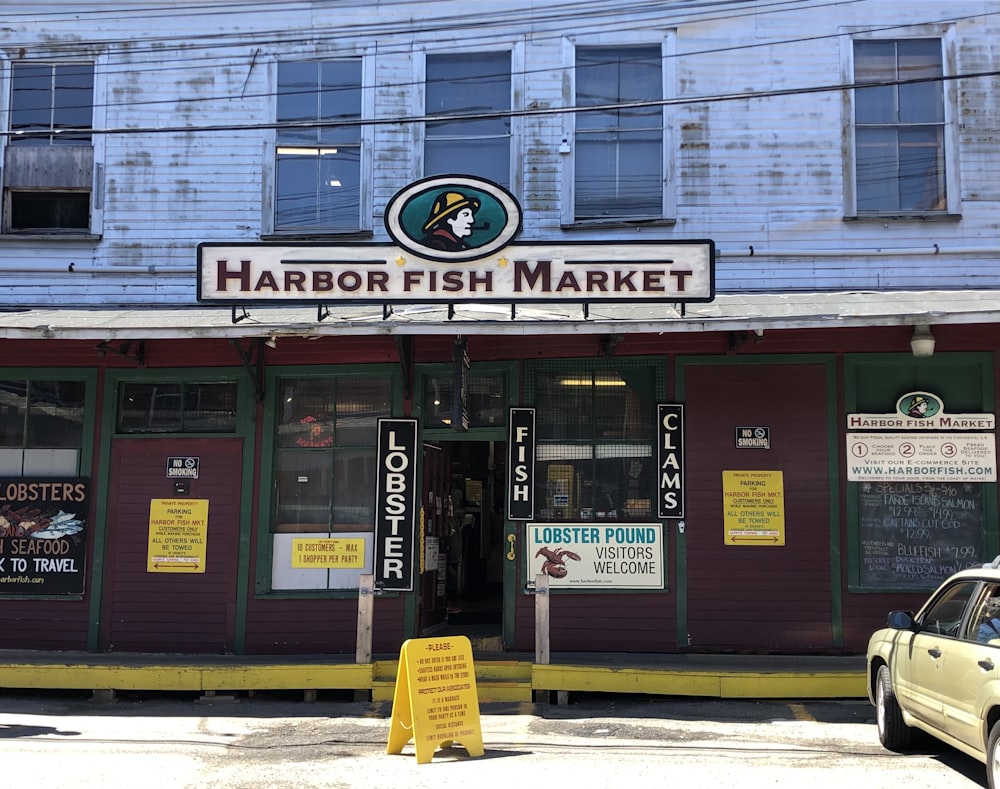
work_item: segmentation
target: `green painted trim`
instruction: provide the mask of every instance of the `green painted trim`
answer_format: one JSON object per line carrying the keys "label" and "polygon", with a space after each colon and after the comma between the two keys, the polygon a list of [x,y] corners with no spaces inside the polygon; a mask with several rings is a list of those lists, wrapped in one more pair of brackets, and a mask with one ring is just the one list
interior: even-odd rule
{"label": "green painted trim", "polygon": [[[837,398],[838,386],[836,357],[829,354],[795,354],[777,355],[767,354],[750,356],[697,356],[677,358],[676,387],[676,402],[684,402],[685,373],[688,366],[715,366],[757,364],[779,365],[800,364],[823,365],[826,373],[826,388],[828,440],[827,454],[828,460],[830,572],[831,614],[831,633],[833,646],[842,647],[844,638],[843,617],[843,586],[839,546],[841,541],[839,443]],[[678,595],[677,602],[678,646],[686,646],[686,637],[682,644],[681,633],[686,633],[688,600],[686,583],[687,579],[686,553],[681,567],[681,551],[683,536],[678,535]],[[685,440],[689,442],[692,438],[685,432]],[[680,573],[684,571],[682,590]]]}
{"label": "green painted trim", "polygon": [[[859,369],[872,366],[884,369],[894,367],[905,368],[908,376],[916,364],[933,369],[935,363],[964,363],[971,367],[978,366],[981,372],[980,407],[985,413],[996,413],[994,353],[986,351],[936,353],[933,357],[915,362],[914,358],[906,354],[845,354],[844,359],[844,415],[858,412]],[[845,477],[847,569],[848,592],[858,594],[905,593],[923,595],[923,591],[910,588],[861,586],[858,491],[858,482],[848,482]],[[998,521],[997,498],[997,483],[977,483],[984,485],[983,522],[983,560],[988,561],[1000,552],[1000,536],[995,525]],[[900,388],[907,389],[908,383],[901,383]]]}
{"label": "green painted trim", "polygon": [[[90,603],[90,619],[88,629],[88,652],[99,652],[107,537],[108,489],[110,481],[110,462],[112,443],[115,438],[134,440],[161,438],[238,438],[243,440],[243,467],[241,471],[241,489],[239,539],[237,559],[236,602],[233,637],[235,654],[242,654],[245,645],[246,611],[247,603],[246,584],[249,571],[250,519],[253,495],[254,411],[254,393],[246,371],[240,368],[172,368],[168,370],[129,369],[104,371],[101,408],[102,418],[99,465],[104,475],[98,502],[99,509],[94,515],[99,544],[95,544],[93,573],[94,583]],[[146,383],[151,382],[208,383],[235,382],[237,386],[237,420],[234,432],[165,433],[143,434],[117,432],[117,391],[122,382]]]}
{"label": "green painted trim", "polygon": [[836,358],[832,358],[827,366],[827,427],[829,439],[827,449],[830,522],[830,534],[829,555],[831,587],[831,633],[834,647],[842,648],[844,643],[844,621],[843,599],[844,591],[841,546],[843,540],[841,510],[841,495],[843,487],[840,483],[838,412],[838,371]]}

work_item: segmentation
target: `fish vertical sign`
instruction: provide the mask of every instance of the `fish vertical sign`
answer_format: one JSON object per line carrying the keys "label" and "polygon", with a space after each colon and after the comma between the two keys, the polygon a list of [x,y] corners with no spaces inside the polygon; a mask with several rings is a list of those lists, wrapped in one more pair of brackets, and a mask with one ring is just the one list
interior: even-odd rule
{"label": "fish vertical sign", "polygon": [[61,595],[82,595],[84,590],[88,527],[87,516],[89,509],[89,480],[80,478],[0,478],[0,594]]}
{"label": "fish vertical sign", "polygon": [[413,591],[415,529],[418,496],[416,471],[417,463],[417,421],[413,419],[379,419],[378,434],[374,571],[375,581],[384,591]]}
{"label": "fish vertical sign", "polygon": [[508,461],[508,490],[507,517],[512,520],[534,520],[535,436],[535,408],[510,408],[509,418]]}

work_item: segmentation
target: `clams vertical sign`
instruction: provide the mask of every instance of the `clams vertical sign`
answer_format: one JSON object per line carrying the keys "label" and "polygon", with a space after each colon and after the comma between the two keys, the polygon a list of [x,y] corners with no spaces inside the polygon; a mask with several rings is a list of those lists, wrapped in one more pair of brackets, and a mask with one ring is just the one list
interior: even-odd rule
{"label": "clams vertical sign", "polygon": [[417,461],[417,421],[412,419],[380,419],[378,423],[377,481],[374,565],[375,582],[385,591],[412,591],[413,587],[416,510],[418,500],[416,471]]}
{"label": "clams vertical sign", "polygon": [[684,421],[682,404],[661,404],[657,406],[658,474],[658,482],[657,489],[659,518],[684,518],[684,476],[683,463],[684,441]]}

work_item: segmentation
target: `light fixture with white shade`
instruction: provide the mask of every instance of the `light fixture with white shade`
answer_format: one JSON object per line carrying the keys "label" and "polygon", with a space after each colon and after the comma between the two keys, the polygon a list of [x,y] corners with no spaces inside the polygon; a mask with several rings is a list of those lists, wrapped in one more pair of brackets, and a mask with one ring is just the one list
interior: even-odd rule
{"label": "light fixture with white shade", "polygon": [[933,356],[935,348],[935,339],[928,324],[918,324],[914,326],[914,331],[910,341],[912,352],[915,357],[929,357]]}

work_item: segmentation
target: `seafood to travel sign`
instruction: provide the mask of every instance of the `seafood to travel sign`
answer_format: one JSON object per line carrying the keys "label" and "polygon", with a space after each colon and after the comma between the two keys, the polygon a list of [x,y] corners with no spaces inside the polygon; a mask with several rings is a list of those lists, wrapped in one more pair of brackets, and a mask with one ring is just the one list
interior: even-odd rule
{"label": "seafood to travel sign", "polygon": [[596,523],[591,522],[553,525],[527,525],[526,532],[528,566],[527,577],[533,581],[536,575],[543,574],[550,578],[550,588],[664,589],[664,547],[661,523],[634,524]]}
{"label": "seafood to travel sign", "polygon": [[50,478],[0,478],[0,594],[63,595],[81,595],[84,590],[88,525],[86,520],[89,509],[89,481],[81,478],[62,479]]}
{"label": "seafood to travel sign", "polygon": [[205,499],[153,499],[150,503],[147,564],[147,572],[172,573],[205,573],[209,501]]}

